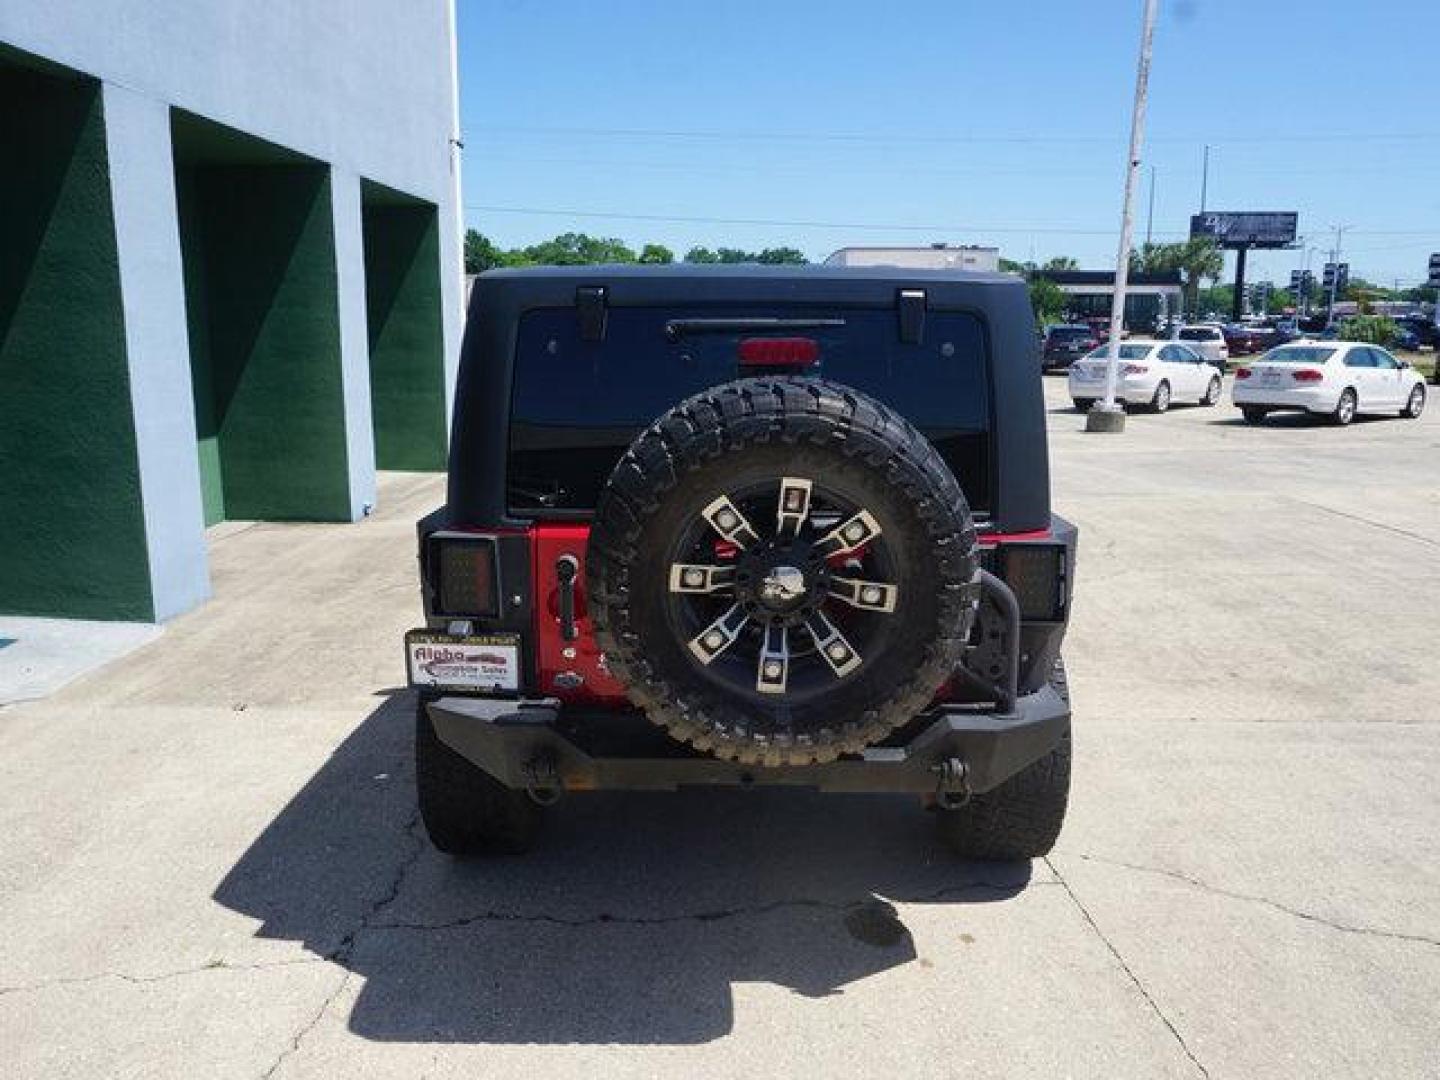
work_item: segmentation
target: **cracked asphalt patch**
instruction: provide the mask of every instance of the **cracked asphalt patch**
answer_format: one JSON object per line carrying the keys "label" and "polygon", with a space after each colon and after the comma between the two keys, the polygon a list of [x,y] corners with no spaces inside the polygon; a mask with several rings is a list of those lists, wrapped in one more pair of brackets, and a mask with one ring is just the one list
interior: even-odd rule
{"label": "cracked asphalt patch", "polygon": [[[0,711],[0,1038],[7,1077],[708,1076],[1430,1077],[1440,1074],[1440,847],[1433,824],[1440,816],[1440,675],[1434,662],[1440,573],[1424,553],[1440,541],[1440,492],[1432,479],[1440,416],[1335,429],[1285,422],[1249,429],[1217,409],[1134,417],[1119,439],[1082,435],[1078,416],[1051,412],[1057,507],[1082,525],[1082,551],[1068,661],[1078,717],[1073,815],[1054,855],[1025,869],[957,864],[935,845],[927,815],[910,800],[763,790],[579,796],[562,802],[532,857],[463,865],[433,852],[417,822],[409,757],[412,697],[400,690],[396,642],[415,617],[412,520],[443,498],[440,478],[385,476],[377,517],[356,526],[259,525],[231,530],[212,548],[216,601],[172,624],[161,640],[44,700]],[[1063,381],[1048,381],[1052,405],[1063,403]]]}

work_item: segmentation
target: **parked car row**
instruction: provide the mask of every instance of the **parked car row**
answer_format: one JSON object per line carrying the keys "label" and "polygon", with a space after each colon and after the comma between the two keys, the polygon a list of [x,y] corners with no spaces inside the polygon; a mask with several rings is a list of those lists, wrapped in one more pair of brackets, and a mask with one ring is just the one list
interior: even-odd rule
{"label": "parked car row", "polygon": [[[1362,343],[1303,339],[1272,349],[1236,370],[1232,398],[1247,423],[1260,424],[1272,413],[1290,411],[1327,417],[1339,425],[1349,425],[1357,415],[1393,413],[1412,419],[1423,413],[1427,393],[1423,377],[1411,365],[1378,346]],[[1189,342],[1134,339],[1120,344],[1115,389],[1116,400],[1126,407],[1144,407],[1161,414],[1177,401],[1212,406],[1221,401],[1223,370]],[[1069,367],[1069,390],[1075,407],[1084,412],[1105,395],[1108,349],[1099,346]]]}

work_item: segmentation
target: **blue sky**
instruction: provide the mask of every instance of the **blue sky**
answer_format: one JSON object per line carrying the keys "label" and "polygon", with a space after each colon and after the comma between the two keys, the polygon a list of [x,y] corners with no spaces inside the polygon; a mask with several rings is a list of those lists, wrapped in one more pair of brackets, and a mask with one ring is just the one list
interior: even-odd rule
{"label": "blue sky", "polygon": [[[800,247],[815,259],[852,244],[989,243],[1018,260],[1070,253],[1086,267],[1113,264],[1139,32],[1140,0],[860,2],[856,0],[605,0],[458,0],[466,221],[508,247],[573,230],[671,246]],[[1203,146],[1210,143],[1209,209],[1297,210],[1307,242],[1328,249],[1339,224],[1352,276],[1415,285],[1440,242],[1440,18],[1432,0],[1307,0],[1302,4],[1248,0],[1161,0],[1136,239],[1145,238],[1149,165],[1156,166],[1155,239],[1179,238],[1199,203]],[[1250,276],[1286,280],[1300,252],[1252,254]]]}

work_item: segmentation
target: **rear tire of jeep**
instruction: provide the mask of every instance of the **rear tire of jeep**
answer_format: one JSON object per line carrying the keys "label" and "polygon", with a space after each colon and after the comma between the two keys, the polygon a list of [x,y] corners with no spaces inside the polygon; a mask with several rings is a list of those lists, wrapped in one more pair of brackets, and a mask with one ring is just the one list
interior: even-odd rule
{"label": "rear tire of jeep", "polygon": [[1250,425],[1259,425],[1265,422],[1268,415],[1268,411],[1262,408],[1246,407],[1242,407],[1242,415],[1244,422]]}
{"label": "rear tire of jeep", "polygon": [[1087,412],[1094,406],[1094,399],[1072,398],[1072,402],[1076,411],[1083,413]]}
{"label": "rear tire of jeep", "polygon": [[[824,763],[871,746],[922,713],[959,664],[978,601],[976,533],[964,494],[935,447],[895,412],[855,390],[809,377],[744,379],[707,390],[677,405],[638,437],[617,465],[597,505],[587,552],[587,602],[597,641],[630,699],[671,736],[725,761],[770,767]],[[793,497],[790,517],[778,511]]]}
{"label": "rear tire of jeep", "polygon": [[[937,826],[941,839],[961,858],[986,861],[1022,861],[1045,856],[1053,848],[1062,828],[1068,804],[1071,770],[1071,733],[1068,727],[1061,740],[1051,751],[996,788],[972,798],[962,806],[953,809],[937,808]],[[1068,701],[1063,664],[1058,661],[1051,682]]]}
{"label": "rear tire of jeep", "polygon": [[524,854],[532,847],[542,821],[542,808],[524,792],[507,788],[440,741],[423,701],[417,705],[415,752],[417,794],[421,817],[433,845],[440,851],[457,856]]}

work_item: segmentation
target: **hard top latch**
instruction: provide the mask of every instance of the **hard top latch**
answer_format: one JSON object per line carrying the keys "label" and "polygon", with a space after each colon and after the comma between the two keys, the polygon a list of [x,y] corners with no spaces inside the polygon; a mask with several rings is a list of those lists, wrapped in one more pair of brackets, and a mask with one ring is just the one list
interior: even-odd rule
{"label": "hard top latch", "polygon": [[897,307],[899,340],[903,344],[920,344],[923,338],[925,318],[927,306],[927,292],[922,289],[909,289],[903,288],[898,290],[896,302]]}
{"label": "hard top latch", "polygon": [[579,286],[576,291],[576,302],[581,340],[592,342],[604,341],[607,321],[607,289],[603,286]]}

